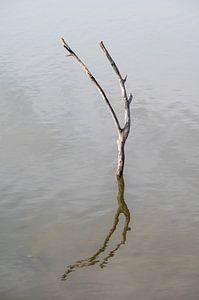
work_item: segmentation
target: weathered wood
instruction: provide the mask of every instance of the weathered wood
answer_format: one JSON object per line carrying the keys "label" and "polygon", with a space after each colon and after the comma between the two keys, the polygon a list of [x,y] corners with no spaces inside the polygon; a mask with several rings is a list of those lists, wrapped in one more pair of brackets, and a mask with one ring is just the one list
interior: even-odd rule
{"label": "weathered wood", "polygon": [[115,112],[112,106],[111,105],[109,100],[104,91],[98,82],[87,67],[74,52],[68,45],[62,37],[63,45],[64,43],[64,48],[70,53],[69,56],[71,56],[76,59],[76,60],[80,65],[89,77],[91,80],[96,86],[101,95],[105,101],[107,105],[110,110],[111,114],[117,129],[119,131],[121,130],[119,122]]}
{"label": "weathered wood", "polygon": [[128,97],[127,95],[126,86],[125,88],[125,83],[127,79],[127,75],[123,78],[117,66],[112,57],[104,45],[104,44],[101,40],[100,45],[101,49],[102,49],[110,63],[112,67],[119,79],[119,82],[124,102],[124,126],[118,134],[118,138],[117,142],[118,148],[118,164],[116,174],[118,177],[122,176],[124,167],[125,159],[125,155],[124,148],[126,140],[130,131],[130,124],[131,120],[130,115],[130,104],[133,97],[131,93]]}
{"label": "weathered wood", "polygon": [[124,147],[130,131],[131,122],[130,109],[130,104],[133,98],[132,93],[128,97],[125,85],[127,79],[127,75],[123,78],[116,64],[102,41],[100,42],[100,46],[110,63],[113,69],[118,77],[121,90],[124,103],[124,125],[125,126],[121,127],[119,121],[113,108],[107,96],[101,86],[95,78],[87,67],[72,49],[68,45],[62,37],[63,47],[69,52],[68,56],[72,56],[80,65],[86,73],[90,79],[95,85],[100,93],[102,97],[105,101],[110,111],[116,127],[118,134],[117,144],[118,148],[118,158],[117,169],[116,173],[117,177],[121,177],[123,174],[125,160],[125,156]]}

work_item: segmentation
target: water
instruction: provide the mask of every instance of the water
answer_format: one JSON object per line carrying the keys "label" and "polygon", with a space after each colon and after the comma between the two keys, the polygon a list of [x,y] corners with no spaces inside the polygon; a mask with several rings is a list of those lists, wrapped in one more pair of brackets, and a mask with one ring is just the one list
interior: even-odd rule
{"label": "water", "polygon": [[[0,155],[1,159],[0,186],[1,190],[0,203],[0,300],[47,299],[96,299],[177,300],[198,299],[199,262],[198,221],[199,207],[198,203],[199,147],[198,135],[199,121],[198,57],[199,37],[199,6],[197,1],[146,1],[89,1],[43,0],[29,1],[20,0],[16,1],[0,1],[0,34],[1,38],[0,75]],[[122,232],[126,219],[120,215],[120,222],[99,257],[99,262],[89,266],[77,267],[68,276],[66,281],[62,281],[61,277],[70,265],[93,256],[101,248],[114,223],[114,216],[117,211],[117,183],[114,175],[116,167],[116,132],[108,110],[95,89],[77,64],[66,56],[60,40],[62,36],[88,65],[103,86],[122,120],[122,105],[118,81],[97,44],[102,39],[120,67],[122,73],[128,74],[127,86],[134,94],[134,102],[131,107],[133,120],[131,134],[126,145],[127,159],[125,169],[125,200],[131,215],[130,225],[131,231],[126,231],[126,242],[117,247],[122,240]],[[99,267],[105,258],[105,268]]]}

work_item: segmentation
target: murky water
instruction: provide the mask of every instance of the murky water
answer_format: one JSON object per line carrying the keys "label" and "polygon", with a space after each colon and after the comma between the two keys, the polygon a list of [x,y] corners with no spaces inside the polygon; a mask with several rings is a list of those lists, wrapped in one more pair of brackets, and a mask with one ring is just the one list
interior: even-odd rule
{"label": "murky water", "polygon": [[[0,300],[48,299],[151,300],[197,300],[199,293],[199,251],[198,226],[199,204],[198,200],[199,148],[198,130],[199,126],[199,90],[198,86],[199,66],[198,52],[199,44],[199,2],[194,0],[142,1],[91,1],[43,0],[37,1],[9,0],[0,2],[0,155],[1,161],[0,184]],[[72,59],[67,57],[60,41],[62,35],[87,64],[102,84],[121,118],[122,105],[118,83],[112,70],[98,46],[99,41],[103,39],[124,74],[128,74],[128,89],[134,93],[134,102],[132,106],[133,125],[126,147],[127,158],[125,170],[125,201],[118,190],[115,176],[116,162],[116,133],[108,110],[95,89],[80,68]],[[125,209],[117,225],[117,209]],[[67,272],[66,282],[60,279]]]}

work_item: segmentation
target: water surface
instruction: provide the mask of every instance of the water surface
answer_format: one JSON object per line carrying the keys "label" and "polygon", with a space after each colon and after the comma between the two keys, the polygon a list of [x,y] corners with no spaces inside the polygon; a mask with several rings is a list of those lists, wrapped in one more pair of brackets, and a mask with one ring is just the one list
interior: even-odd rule
{"label": "water surface", "polygon": [[[198,53],[199,43],[199,5],[197,1],[162,1],[152,0],[114,1],[20,0],[16,1],[7,0],[0,3],[0,155],[1,161],[0,184],[0,300],[65,299],[134,300],[197,300],[199,292],[198,227],[199,204],[198,200],[199,148],[198,132],[199,124],[199,91],[198,87],[199,65]],[[88,65],[103,86],[122,120],[122,104],[117,79],[97,44],[102,39],[120,67],[123,74],[128,74],[127,89],[135,94],[132,106],[132,129],[126,147],[127,158],[125,170],[125,201],[131,215],[130,227],[125,242],[113,254],[102,269],[98,263],[71,272],[65,281],[60,280],[68,266],[92,256],[101,248],[114,223],[114,216],[117,211],[117,182],[115,177],[116,161],[116,132],[108,110],[95,89],[75,62],[66,56],[60,40],[62,35]],[[121,241],[121,235],[126,219],[120,215],[120,221],[102,254],[102,259],[107,257]]]}

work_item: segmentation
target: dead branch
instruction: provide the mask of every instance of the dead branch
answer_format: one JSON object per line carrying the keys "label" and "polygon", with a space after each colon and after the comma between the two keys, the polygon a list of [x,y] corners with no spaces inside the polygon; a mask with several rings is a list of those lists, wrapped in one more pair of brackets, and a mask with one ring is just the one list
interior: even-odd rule
{"label": "dead branch", "polygon": [[124,101],[125,107],[125,121],[124,128],[122,128],[126,130],[126,139],[128,135],[127,132],[127,130],[129,134],[130,128],[130,104],[132,100],[132,94],[130,94],[128,98],[126,89],[125,84],[125,83],[127,79],[127,75],[123,78],[116,64],[108,51],[105,46],[103,42],[101,40],[100,45],[101,49],[102,49],[110,63],[117,76],[118,76],[121,90]]}
{"label": "dead branch", "polygon": [[73,57],[83,69],[86,73],[90,79],[95,85],[100,93],[102,97],[105,101],[110,111],[116,127],[117,128],[118,136],[117,144],[118,146],[118,162],[116,174],[117,176],[121,177],[123,173],[125,158],[124,146],[130,131],[131,118],[130,117],[130,104],[133,97],[131,93],[128,97],[125,85],[127,79],[127,75],[123,78],[116,64],[101,40],[100,46],[110,63],[119,79],[120,86],[124,103],[124,125],[125,126],[121,127],[115,112],[107,96],[101,86],[92,74],[88,68],[77,55],[70,47],[62,37],[63,47],[69,52],[69,56]]}
{"label": "dead branch", "polygon": [[119,78],[120,84],[121,89],[124,100],[126,103],[128,100],[127,93],[126,91],[125,84],[127,77],[127,76],[124,78],[122,78],[122,76],[116,64],[113,59],[104,45],[104,44],[101,40],[100,45],[101,49],[103,50],[106,56],[109,61],[115,72]]}

